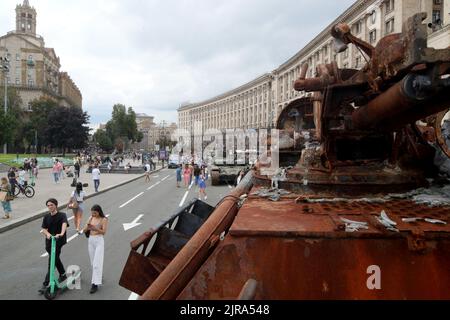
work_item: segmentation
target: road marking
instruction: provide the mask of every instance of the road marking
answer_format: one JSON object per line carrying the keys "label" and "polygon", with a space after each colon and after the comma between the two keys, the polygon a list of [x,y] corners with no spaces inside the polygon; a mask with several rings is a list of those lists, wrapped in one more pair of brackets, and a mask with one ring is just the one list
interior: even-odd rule
{"label": "road marking", "polygon": [[183,198],[180,203],[179,207],[182,207],[189,193],[189,191],[186,191],[186,192]]}
{"label": "road marking", "polygon": [[156,183],[148,188],[146,189],[149,190],[150,190],[161,183],[160,181]]}
{"label": "road marking", "polygon": [[74,216],[73,216],[69,218],[68,221],[75,219],[74,218]]}
{"label": "road marking", "polygon": [[228,185],[229,189],[232,189],[233,188],[229,183]]}
{"label": "road marking", "polygon": [[130,223],[123,224],[124,231],[128,231],[128,230],[138,226],[142,224],[137,222],[144,217],[144,214],[140,214],[134,221]]}
{"label": "road marking", "polygon": [[144,194],[144,192],[142,192],[136,196],[120,206],[119,208],[123,208],[124,207],[136,199]]}
{"label": "road marking", "polygon": [[190,191],[193,185],[194,185],[194,181],[192,181],[189,187],[189,189]]}
{"label": "road marking", "polygon": [[128,300],[137,300],[140,296],[137,294],[133,292],[132,292],[129,297]]}
{"label": "road marking", "polygon": [[159,175],[155,175],[154,177],[153,175],[150,177],[157,178],[159,177]]}
{"label": "road marking", "polygon": [[171,175],[167,176],[161,180],[161,182],[164,181],[170,177],[170,176]]}

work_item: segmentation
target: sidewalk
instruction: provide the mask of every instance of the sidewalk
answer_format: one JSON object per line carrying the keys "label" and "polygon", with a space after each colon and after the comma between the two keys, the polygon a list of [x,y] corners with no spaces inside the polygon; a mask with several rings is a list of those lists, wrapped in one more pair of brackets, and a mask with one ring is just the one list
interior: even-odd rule
{"label": "sidewalk", "polygon": [[[70,197],[71,193],[75,188],[70,186],[73,178],[66,177],[57,184],[54,183],[51,169],[41,169],[36,180],[36,184],[34,188],[36,192],[33,198],[28,199],[22,193],[15,200],[11,202],[12,212],[11,214],[12,218],[7,220],[0,219],[0,233],[1,233],[39,218],[43,217],[47,212],[45,201],[50,198],[54,198],[58,200],[60,208],[66,208]],[[83,166],[78,181],[84,183],[88,183],[89,187],[82,189],[86,194],[87,199],[143,177],[143,174],[109,174],[105,173],[101,174],[99,192],[95,193],[94,186],[91,175],[92,174],[86,173],[87,166]],[[161,164],[157,164],[157,171],[161,170]],[[0,205],[1,217],[3,217],[4,213]],[[134,166],[141,165],[137,162],[131,164]],[[6,176],[6,173],[1,173],[0,177]]]}

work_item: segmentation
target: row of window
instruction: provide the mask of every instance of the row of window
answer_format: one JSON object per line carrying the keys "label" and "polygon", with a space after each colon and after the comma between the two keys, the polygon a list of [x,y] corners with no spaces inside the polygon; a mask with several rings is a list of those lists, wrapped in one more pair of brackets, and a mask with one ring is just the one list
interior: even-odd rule
{"label": "row of window", "polygon": [[[16,61],[21,61],[21,54],[17,53],[16,56]],[[28,61],[33,61],[33,55],[29,55],[28,57]],[[7,53],[7,58],[10,59],[11,59],[11,53]]]}
{"label": "row of window", "polygon": [[[30,79],[28,81],[28,86],[33,87],[34,85],[34,80]],[[16,78],[15,81],[15,85],[21,85],[21,81],[20,78]],[[7,77],[7,83],[10,84],[11,84],[11,78]]]}

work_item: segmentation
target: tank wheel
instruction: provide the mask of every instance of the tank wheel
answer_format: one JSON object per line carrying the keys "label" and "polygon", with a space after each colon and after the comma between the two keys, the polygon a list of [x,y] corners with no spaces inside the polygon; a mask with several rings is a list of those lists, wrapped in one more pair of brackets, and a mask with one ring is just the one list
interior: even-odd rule
{"label": "tank wheel", "polygon": [[214,187],[215,186],[219,185],[220,180],[220,176],[219,172],[214,171],[214,172],[211,173],[211,183]]}
{"label": "tank wheel", "polygon": [[57,294],[57,289],[56,287],[53,293],[53,295],[50,291],[50,287],[49,287],[45,290],[44,295],[47,300],[54,300],[56,298]]}

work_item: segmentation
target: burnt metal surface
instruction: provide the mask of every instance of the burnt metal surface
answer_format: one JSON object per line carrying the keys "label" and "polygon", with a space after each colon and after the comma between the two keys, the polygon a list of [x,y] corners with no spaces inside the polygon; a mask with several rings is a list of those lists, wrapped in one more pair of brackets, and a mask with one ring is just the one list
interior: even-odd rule
{"label": "burnt metal surface", "polygon": [[[450,153],[447,139],[448,131],[441,128],[450,105],[450,49],[427,48],[426,14],[420,12],[406,21],[401,34],[392,34],[381,39],[375,47],[353,36],[348,25],[342,24],[333,27],[331,31],[337,51],[342,52],[350,43],[363,52],[368,63],[360,70],[339,68],[335,62],[316,66],[316,77],[306,78],[309,65],[302,65],[299,79],[294,84],[294,89],[313,93],[286,106],[277,120],[277,135],[268,136],[268,146],[277,143],[276,154],[263,155],[237,188],[219,204],[210,217],[184,246],[184,238],[176,233],[170,238],[160,238],[160,246],[169,256],[158,255],[159,260],[142,263],[144,271],[135,269],[131,272],[151,278],[151,285],[145,290],[141,287],[142,299],[450,299],[450,182],[450,164],[447,178],[435,163],[438,151],[448,157]],[[380,273],[381,279],[374,289],[371,279],[371,272]],[[271,158],[279,156],[280,167],[272,167]],[[186,226],[190,231],[199,224],[194,218]],[[215,181],[220,177],[216,169],[212,174]],[[141,238],[133,247],[144,242]]]}
{"label": "burnt metal surface", "polygon": [[[131,243],[131,250],[128,259],[121,276],[119,284],[125,288],[142,296],[145,291],[153,282],[185,245],[192,236],[208,218],[215,208],[199,200],[193,200],[177,212],[168,220],[157,227],[145,233]],[[151,245],[152,240],[155,242]]]}

